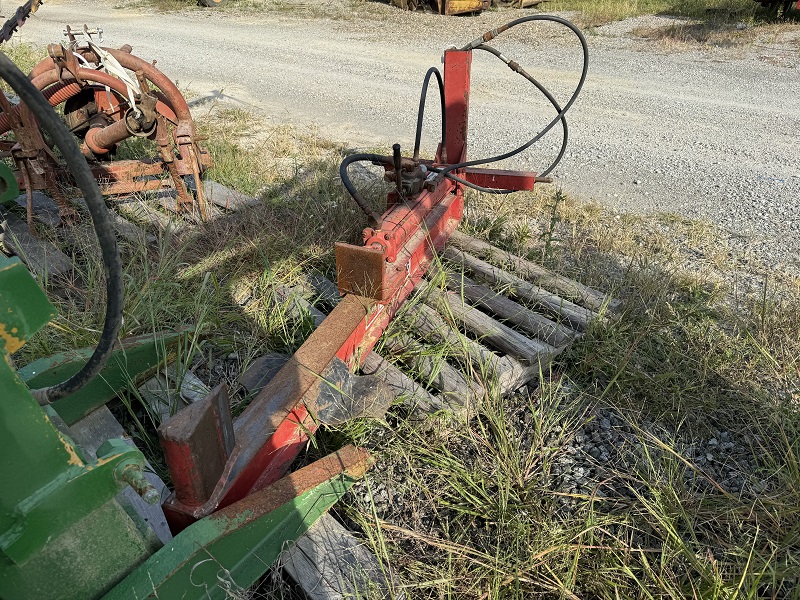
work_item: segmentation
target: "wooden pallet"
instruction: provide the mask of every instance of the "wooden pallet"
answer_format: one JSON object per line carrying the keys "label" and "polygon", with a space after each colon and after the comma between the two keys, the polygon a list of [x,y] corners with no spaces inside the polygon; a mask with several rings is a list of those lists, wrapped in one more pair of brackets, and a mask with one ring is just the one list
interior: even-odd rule
{"label": "wooden pallet", "polygon": [[[593,320],[610,317],[620,306],[620,302],[603,293],[461,233],[456,233],[442,254],[443,264],[431,269],[397,319],[408,333],[394,336],[383,345],[386,357],[403,356],[400,367],[373,351],[363,360],[361,373],[379,376],[412,416],[424,417],[446,409],[460,415],[468,414],[490,388],[506,396],[539,377],[553,358],[582,336]],[[358,545],[353,535],[329,516],[284,554],[284,567],[310,598],[317,600],[337,600],[377,590],[388,598],[391,578],[381,568],[376,558]],[[340,298],[336,284],[317,274],[312,274],[296,289],[276,288],[276,294],[293,319],[309,318],[318,326],[326,316],[323,307],[332,308]],[[431,359],[433,346],[456,348],[458,359],[446,361]],[[503,288],[502,294],[490,286]]]}
{"label": "wooden pallet", "polygon": [[[394,336],[385,342],[383,352],[388,358],[401,357],[401,369],[374,352],[365,359],[362,371],[368,374],[380,373],[397,395],[424,412],[448,407],[459,412],[469,408],[491,388],[503,395],[510,394],[537,377],[556,356],[582,335],[593,320],[610,316],[621,304],[608,295],[468,236],[457,232],[441,256],[443,265],[434,267],[415,289],[415,294],[397,317],[401,328],[411,332]],[[305,311],[318,323],[324,314],[302,296],[312,295],[321,305],[333,306],[339,297],[335,284],[320,275],[307,277],[305,288],[282,292],[293,303],[296,314]],[[443,346],[454,350],[446,361],[433,358]],[[445,280],[445,287],[430,284],[432,279]],[[503,288],[502,294],[491,286]]]}

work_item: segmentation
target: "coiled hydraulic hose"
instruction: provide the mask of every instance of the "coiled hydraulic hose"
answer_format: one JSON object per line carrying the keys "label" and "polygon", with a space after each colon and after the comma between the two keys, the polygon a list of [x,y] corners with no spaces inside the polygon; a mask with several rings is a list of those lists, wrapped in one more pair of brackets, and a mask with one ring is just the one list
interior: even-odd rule
{"label": "coiled hydraulic hose", "polygon": [[[512,193],[514,190],[481,187],[456,176],[451,172],[468,167],[487,164],[507,159],[522,152],[536,143],[560,121],[563,133],[561,148],[556,158],[539,176],[543,177],[552,172],[562,159],[565,153],[569,137],[569,131],[565,116],[575,102],[583,87],[588,73],[589,60],[588,45],[582,32],[570,21],[553,15],[530,15],[512,21],[498,28],[488,32],[461,49],[470,50],[478,49],[491,53],[534,85],[547,99],[557,112],[555,118],[543,129],[527,142],[512,150],[496,156],[450,165],[441,169],[428,166],[428,169],[468,187],[485,193],[502,194]],[[498,50],[486,44],[500,34],[516,26],[533,21],[548,21],[558,23],[570,29],[577,37],[581,45],[583,57],[583,64],[578,84],[567,103],[562,108],[550,91],[523,69],[514,61],[508,59]],[[341,164],[340,175],[347,190],[372,221],[375,215],[352,184],[347,174],[347,167],[354,162],[369,161],[379,165],[386,164],[390,158],[372,154],[356,154],[348,157]],[[441,144],[445,146],[446,126],[445,121],[444,88],[438,69],[431,68],[426,74],[421,95],[417,121],[414,151],[414,160],[418,159],[420,141],[428,83],[432,74],[436,73],[440,89],[442,108],[442,133]]]}
{"label": "coiled hydraulic hose", "polygon": [[[533,21],[550,21],[562,24],[571,30],[579,39],[583,54],[583,64],[580,78],[575,90],[568,101],[551,122],[531,139],[517,148],[502,154],[483,159],[478,159],[461,163],[450,165],[441,171],[440,176],[446,176],[453,171],[468,167],[482,165],[500,161],[517,155],[537,142],[553,128],[563,118],[577,99],[584,85],[588,72],[589,60],[588,45],[581,31],[571,22],[563,18],[551,15],[531,15],[514,20],[499,28],[486,33],[481,37],[466,45],[462,50],[466,50],[480,48],[484,50],[488,48],[485,43],[496,37],[501,33],[521,24]],[[559,163],[555,162],[547,169],[548,174]],[[558,159],[563,156],[563,150]]]}
{"label": "coiled hydraulic hose", "polygon": [[31,391],[41,406],[74,393],[91,381],[100,371],[108,360],[122,325],[124,294],[122,266],[112,225],[102,196],[95,180],[73,137],[42,94],[4,53],[0,52],[0,77],[8,83],[19,97],[30,109],[61,153],[76,183],[82,192],[90,213],[101,251],[106,279],[107,306],[104,325],[99,342],[92,355],[80,371],[62,383],[53,386]]}

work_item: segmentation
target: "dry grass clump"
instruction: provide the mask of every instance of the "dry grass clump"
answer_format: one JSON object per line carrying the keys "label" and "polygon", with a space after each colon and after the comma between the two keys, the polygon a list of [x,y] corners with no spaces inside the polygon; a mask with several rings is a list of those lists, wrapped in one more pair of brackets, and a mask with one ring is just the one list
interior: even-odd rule
{"label": "dry grass clump", "polygon": [[759,42],[766,43],[785,43],[800,46],[800,24],[791,22],[777,23],[766,23],[754,21],[736,21],[726,20],[721,22],[714,21],[704,22],[685,21],[664,27],[639,27],[632,30],[632,35],[638,38],[654,41],[669,50],[683,50],[701,47],[736,47],[752,45]]}
{"label": "dry grass clump", "polygon": [[563,10],[578,11],[580,15],[580,21],[584,26],[592,27],[631,17],[648,14],[670,15],[701,19],[712,24],[719,24],[735,20],[770,19],[771,13],[751,0],[553,0],[546,9],[559,11]]}

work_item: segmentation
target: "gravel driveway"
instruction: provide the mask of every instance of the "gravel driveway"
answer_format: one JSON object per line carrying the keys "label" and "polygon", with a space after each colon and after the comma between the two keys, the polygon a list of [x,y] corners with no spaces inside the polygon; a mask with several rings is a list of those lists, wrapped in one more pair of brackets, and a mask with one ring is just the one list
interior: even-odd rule
{"label": "gravel driveway", "polygon": [[[632,26],[669,21],[652,17],[597,28],[588,38],[591,51],[590,79],[570,116],[572,137],[568,155],[554,174],[559,184],[582,199],[596,201],[623,212],[671,212],[708,219],[737,235],[769,263],[797,267],[800,247],[800,217],[794,207],[800,196],[800,38],[731,50],[666,52],[663,46],[631,37]],[[387,146],[397,140],[410,151],[421,78],[429,66],[439,64],[443,47],[460,44],[527,11],[502,10],[468,18],[406,13],[368,1],[351,4],[274,2],[269,11],[189,10],[161,15],[146,7],[112,8],[91,2],[52,0],[21,29],[19,39],[41,44],[59,40],[64,23],[102,26],[108,45],[132,44],[137,55],[154,60],[171,77],[207,98],[222,98],[259,112],[276,123],[318,124],[325,136],[356,146]],[[470,157],[486,156],[516,146],[549,120],[552,112],[532,87],[489,55],[476,56],[473,72]],[[501,39],[495,44],[553,90],[562,103],[568,98],[580,65],[580,51],[573,38],[550,25],[538,25]],[[561,138],[550,133],[536,151],[515,159],[507,167],[542,169],[554,155]],[[433,118],[438,110],[435,94],[431,92],[429,112]],[[429,149],[437,126],[431,118]]]}

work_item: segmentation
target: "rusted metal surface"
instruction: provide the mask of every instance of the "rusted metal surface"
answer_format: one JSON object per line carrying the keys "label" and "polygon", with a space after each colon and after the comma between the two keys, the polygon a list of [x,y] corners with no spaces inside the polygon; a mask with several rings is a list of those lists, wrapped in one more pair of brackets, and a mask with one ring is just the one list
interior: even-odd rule
{"label": "rusted metal surface", "polygon": [[287,542],[291,543],[300,536],[343,495],[355,480],[362,477],[371,464],[371,459],[365,450],[347,446],[339,451],[286,476],[267,489],[255,493],[188,527],[142,564],[105,596],[103,600],[127,600],[131,598],[165,598],[201,599],[230,597],[230,590],[246,588],[253,584],[276,560]]}
{"label": "rusted metal surface", "polygon": [[[176,191],[178,212],[196,212],[203,221],[208,218],[201,175],[211,164],[210,154],[199,144],[195,126],[186,102],[175,85],[153,65],[131,54],[128,46],[118,50],[79,45],[71,49],[54,43],[49,48],[49,57],[40,62],[30,73],[32,81],[54,107],[63,103],[65,116],[71,130],[82,140],[82,149],[105,195],[120,195],[161,189],[168,185]],[[15,160],[20,189],[45,191],[59,202],[63,218],[75,215],[57,182],[69,182],[69,176],[50,150],[29,110],[23,104],[13,107],[1,100],[0,135],[13,131],[16,142],[0,144],[0,150],[5,150]],[[133,136],[145,137],[156,141],[158,156],[150,159],[109,162],[119,143]],[[138,82],[139,89],[131,92],[129,85],[113,74],[92,67],[106,51]],[[184,180],[187,176],[195,179],[194,194],[187,188]],[[156,179],[163,174],[171,176],[166,180]]]}
{"label": "rusted metal surface", "polygon": [[212,495],[235,443],[227,387],[222,383],[205,398],[178,412],[159,427],[158,433],[171,474],[176,500],[188,506],[200,506]]}
{"label": "rusted metal surface", "polygon": [[317,429],[317,421],[312,417],[320,411],[317,405],[321,386],[328,385],[323,374],[336,356],[355,349],[348,343],[354,333],[365,331],[365,322],[371,303],[355,296],[350,296],[343,300],[325,321],[306,341],[234,422],[235,446],[213,493],[202,506],[187,506],[171,496],[163,507],[172,527],[181,527],[272,483],[282,476],[308,438]]}
{"label": "rusted metal surface", "polygon": [[445,145],[446,153],[442,160],[446,163],[456,164],[464,161],[466,156],[466,143],[467,139],[471,67],[472,57],[472,51],[450,50],[445,52],[444,73],[444,87],[445,107],[447,118],[446,144]]}
{"label": "rusted metal surface", "polygon": [[533,173],[527,172],[511,171],[496,169],[484,169],[466,168],[464,171],[464,178],[468,181],[482,187],[498,189],[530,190],[534,189],[535,183],[551,183],[551,179],[538,177]]}

